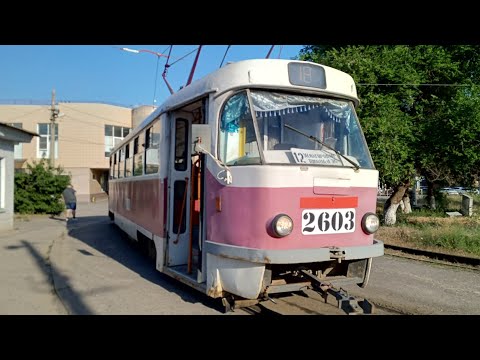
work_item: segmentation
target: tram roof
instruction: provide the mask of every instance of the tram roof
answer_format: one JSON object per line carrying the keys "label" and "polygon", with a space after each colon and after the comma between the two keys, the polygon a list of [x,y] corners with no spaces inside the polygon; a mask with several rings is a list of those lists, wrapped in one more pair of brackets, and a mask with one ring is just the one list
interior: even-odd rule
{"label": "tram roof", "polygon": [[[166,101],[140,123],[122,142],[128,141],[153,120],[163,113],[181,107],[197,100],[209,93],[215,93],[217,96],[227,91],[243,88],[269,88],[289,90],[299,90],[316,94],[323,94],[350,99],[358,106],[359,102],[354,81],[350,75],[342,71],[320,64],[296,60],[274,59],[253,59],[230,63],[194,82],[168,97]],[[310,64],[323,67],[325,71],[326,89],[315,88],[291,84],[289,79],[288,64],[293,62]]]}

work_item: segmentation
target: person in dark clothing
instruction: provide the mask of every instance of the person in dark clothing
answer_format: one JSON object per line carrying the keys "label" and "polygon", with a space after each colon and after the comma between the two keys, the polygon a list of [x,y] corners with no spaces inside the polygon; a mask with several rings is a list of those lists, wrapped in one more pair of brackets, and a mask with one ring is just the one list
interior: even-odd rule
{"label": "person in dark clothing", "polygon": [[68,185],[66,189],[63,191],[62,195],[65,203],[66,211],[66,221],[68,221],[70,217],[76,218],[76,205],[77,201],[75,191],[72,185]]}

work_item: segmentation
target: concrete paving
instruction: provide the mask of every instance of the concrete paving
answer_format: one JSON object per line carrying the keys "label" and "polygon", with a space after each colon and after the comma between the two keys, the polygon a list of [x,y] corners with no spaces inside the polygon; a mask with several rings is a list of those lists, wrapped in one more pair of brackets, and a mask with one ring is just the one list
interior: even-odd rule
{"label": "concrete paving", "polygon": [[223,314],[219,302],[168,277],[155,270],[153,264],[122,237],[118,228],[111,224],[107,216],[107,200],[102,200],[96,203],[78,203],[77,219],[67,222],[62,218],[52,218],[46,215],[24,216],[16,215],[14,230],[0,233],[0,314],[54,315],[77,314],[81,315],[104,314],[216,315]]}
{"label": "concrete paving", "polygon": [[54,291],[50,259],[52,243],[66,232],[65,222],[51,219],[47,216],[16,216],[14,230],[0,233],[0,282],[1,286],[0,297],[0,314],[21,314],[30,315],[41,314],[50,315],[67,313]]}

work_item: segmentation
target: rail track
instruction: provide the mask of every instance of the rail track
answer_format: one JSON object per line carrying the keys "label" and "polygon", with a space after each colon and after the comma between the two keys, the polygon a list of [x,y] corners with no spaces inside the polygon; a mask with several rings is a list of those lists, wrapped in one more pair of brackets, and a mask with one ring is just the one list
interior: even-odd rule
{"label": "rail track", "polygon": [[[349,313],[340,308],[334,296],[329,296],[326,301],[319,293],[310,289],[299,292],[274,296],[270,300],[264,301],[252,306],[241,308],[241,310],[253,315],[268,316],[293,315],[345,315]],[[480,258],[458,255],[442,253],[432,251],[385,244],[385,254],[393,256],[411,259],[476,270],[480,270]],[[390,308],[380,304],[372,303],[373,307],[372,315],[399,315],[408,314],[396,309]],[[349,314],[356,314],[354,311]]]}
{"label": "rail track", "polygon": [[256,300],[240,299],[232,296],[221,299],[225,308],[225,312],[234,311],[240,309],[245,311],[250,314],[259,315],[360,315],[383,314],[399,314],[399,311],[374,304],[366,298],[350,295],[345,289],[341,287],[342,282],[325,282],[314,275],[307,270],[300,270],[298,275],[307,282],[296,283],[301,286],[294,290],[287,292],[268,294],[261,300]]}
{"label": "rail track", "polygon": [[305,291],[286,294],[278,295],[270,300],[263,301],[255,305],[239,309],[233,311],[244,311],[251,315],[262,316],[304,315],[336,315],[336,316],[353,314],[357,315],[399,315],[403,313],[396,310],[373,304],[373,310],[371,314],[364,314],[360,312],[348,312],[340,308],[333,297],[329,297],[326,303],[324,298],[313,290],[303,290]]}
{"label": "rail track", "polygon": [[480,270],[480,258],[470,257],[443,253],[420,249],[405,247],[394,245],[384,244],[384,248],[388,251],[384,252],[389,255],[410,258],[417,260],[439,263],[465,268],[469,268],[477,270]]}

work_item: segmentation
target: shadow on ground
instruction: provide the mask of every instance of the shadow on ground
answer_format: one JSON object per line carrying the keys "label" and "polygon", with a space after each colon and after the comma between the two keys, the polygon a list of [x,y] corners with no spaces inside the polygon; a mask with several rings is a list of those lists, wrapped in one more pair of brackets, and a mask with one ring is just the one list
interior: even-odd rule
{"label": "shadow on ground", "polygon": [[[220,299],[213,299],[202,293],[156,270],[154,262],[145,255],[137,245],[136,241],[133,241],[111,221],[108,216],[89,216],[85,217],[78,217],[74,220],[67,223],[68,235],[84,243],[125,266],[145,279],[167,290],[180,296],[185,302],[194,303],[200,303],[205,306],[221,312],[223,312],[223,306]],[[92,254],[85,250],[77,250],[85,256],[91,256]]]}
{"label": "shadow on ground", "polygon": [[[20,248],[25,248],[34,260],[37,267],[51,286],[52,292],[56,292],[58,297],[62,302],[65,308],[69,314],[80,314],[89,315],[94,313],[82,300],[82,295],[75,291],[73,287],[70,285],[69,278],[51,264],[48,253],[46,259],[28,240],[20,240],[21,245],[7,246],[6,250],[16,250]],[[59,292],[64,292],[68,292],[68,296],[59,296]],[[56,284],[57,286],[54,285],[54,278]]]}

